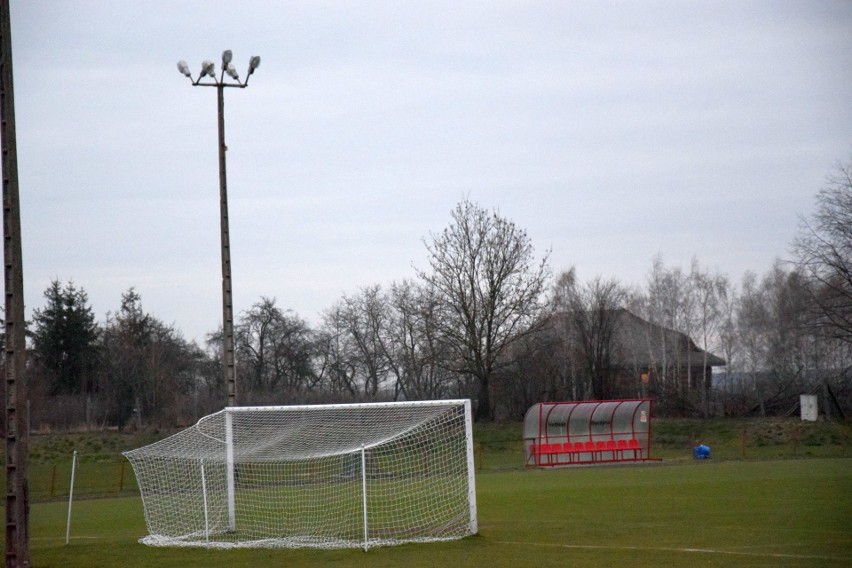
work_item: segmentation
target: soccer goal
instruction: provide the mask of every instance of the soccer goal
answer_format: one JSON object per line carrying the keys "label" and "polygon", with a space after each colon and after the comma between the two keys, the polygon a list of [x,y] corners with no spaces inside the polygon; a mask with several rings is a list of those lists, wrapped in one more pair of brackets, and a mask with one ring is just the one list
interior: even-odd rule
{"label": "soccer goal", "polygon": [[194,426],[151,445],[125,452],[134,470],[141,492],[149,535],[140,542],[157,546],[357,548],[458,539],[477,532],[477,525],[470,402],[466,400],[269,407],[230,407],[201,419]]}

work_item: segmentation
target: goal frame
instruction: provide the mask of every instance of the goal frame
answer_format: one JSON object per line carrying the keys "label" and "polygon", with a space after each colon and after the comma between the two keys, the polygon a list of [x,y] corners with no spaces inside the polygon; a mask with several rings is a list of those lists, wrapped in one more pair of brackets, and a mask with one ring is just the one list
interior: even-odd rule
{"label": "goal frame", "polygon": [[[223,418],[225,450],[225,476],[227,516],[227,525],[230,532],[238,531],[236,510],[237,496],[237,453],[234,429],[239,416],[254,413],[320,413],[327,412],[332,416],[334,411],[367,409],[374,410],[385,408],[392,409],[424,407],[461,407],[464,421],[464,441],[465,463],[458,462],[460,466],[466,469],[466,492],[468,515],[467,525],[469,536],[478,533],[471,401],[467,399],[453,399],[449,400],[384,402],[341,404],[257,406],[226,407],[221,411],[200,419],[196,426],[209,417],[221,414]],[[371,543],[368,522],[368,501],[367,482],[368,478],[367,453],[374,448],[379,448],[417,429],[420,425],[407,425],[398,431],[391,433],[384,432],[383,437],[375,438],[360,446],[360,498],[363,517],[363,550],[367,551]],[[195,543],[199,546],[217,546],[210,538],[210,531],[207,525],[207,485],[205,479],[204,458],[200,463],[201,486],[204,511],[204,541]],[[464,479],[465,470],[459,471]]]}

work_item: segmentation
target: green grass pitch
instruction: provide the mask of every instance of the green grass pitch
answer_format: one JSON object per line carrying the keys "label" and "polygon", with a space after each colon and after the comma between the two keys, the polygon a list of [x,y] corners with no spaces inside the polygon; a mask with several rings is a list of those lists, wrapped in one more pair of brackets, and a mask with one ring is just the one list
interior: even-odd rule
{"label": "green grass pitch", "polygon": [[58,502],[33,504],[31,512],[31,565],[37,568],[109,566],[136,567],[250,567],[278,566],[393,567],[474,566],[501,567],[670,567],[690,566],[715,567],[852,567],[852,462],[849,458],[798,460],[661,464],[613,467],[491,472],[476,475],[480,534],[460,541],[359,550],[235,550],[227,551],[146,547],[136,541],[147,533],[140,498],[85,499],[74,503],[70,544],[65,546],[67,503]]}

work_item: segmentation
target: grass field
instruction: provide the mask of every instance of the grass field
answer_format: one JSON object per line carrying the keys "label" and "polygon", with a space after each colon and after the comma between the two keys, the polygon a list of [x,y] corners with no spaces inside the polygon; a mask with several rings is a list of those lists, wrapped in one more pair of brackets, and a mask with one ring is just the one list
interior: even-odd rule
{"label": "grass field", "polygon": [[140,498],[87,499],[74,503],[71,544],[65,546],[66,503],[54,502],[33,505],[31,516],[32,565],[38,568],[108,566],[136,567],[247,566],[429,567],[434,566],[582,566],[586,567],[689,566],[799,567],[852,566],[852,469],[852,459],[813,459],[776,461],[692,463],[549,470],[518,470],[477,475],[480,534],[460,541],[373,549],[369,551],[263,550],[216,551],[147,547],[136,542],[146,534]]}
{"label": "grass field", "polygon": [[[453,542],[358,550],[251,550],[221,551],[146,547],[137,540],[147,534],[141,502],[132,472],[117,452],[140,444],[140,438],[126,435],[74,434],[35,437],[31,446],[31,565],[37,568],[112,566],[145,567],[335,566],[340,567],[524,566],[639,567],[693,566],[794,567],[852,567],[852,471],[849,423],[802,424],[794,420],[742,421],[655,421],[652,454],[663,461],[648,464],[539,470],[524,468],[518,424],[477,426],[475,432],[480,535]],[[74,501],[70,545],[65,545],[68,477],[72,450],[80,452],[75,494],[86,498]],[[698,441],[712,446],[714,458],[708,462],[692,461],[690,447]]]}

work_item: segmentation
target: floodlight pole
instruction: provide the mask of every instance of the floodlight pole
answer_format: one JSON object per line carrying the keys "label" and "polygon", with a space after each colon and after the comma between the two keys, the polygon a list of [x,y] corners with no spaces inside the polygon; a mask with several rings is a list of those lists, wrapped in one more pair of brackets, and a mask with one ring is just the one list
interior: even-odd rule
{"label": "floodlight pole", "polygon": [[9,0],[1,0],[0,5],[0,121],[0,144],[2,148],[2,176],[5,306],[5,431],[6,441],[5,558],[4,565],[8,568],[20,568],[29,566],[29,513],[27,460],[28,428],[26,417],[26,354],[22,251],[13,80],[11,26]]}
{"label": "floodlight pole", "polygon": [[223,356],[224,376],[227,387],[227,406],[236,406],[236,377],[234,345],[232,290],[229,227],[227,192],[226,156],[224,112],[224,85],[220,83],[217,87],[218,117],[218,148],[220,195],[220,216],[223,318]]}
{"label": "floodlight pole", "polygon": [[[182,61],[178,62],[178,68],[181,73],[190,78],[193,86],[217,87],[218,156],[219,164],[221,253],[222,277],[223,343],[223,369],[225,382],[227,386],[227,406],[236,406],[236,376],[233,321],[233,312],[230,245],[227,188],[225,129],[224,110],[224,91],[225,87],[246,88],[249,78],[260,64],[260,56],[253,56],[250,60],[245,82],[240,82],[238,76],[231,63],[232,55],[230,49],[222,53],[222,64],[220,76],[216,78],[214,64],[210,61],[204,61],[198,79],[193,81],[186,62]],[[226,82],[224,78],[226,73],[236,82]],[[213,82],[200,82],[205,77],[210,77]]]}

